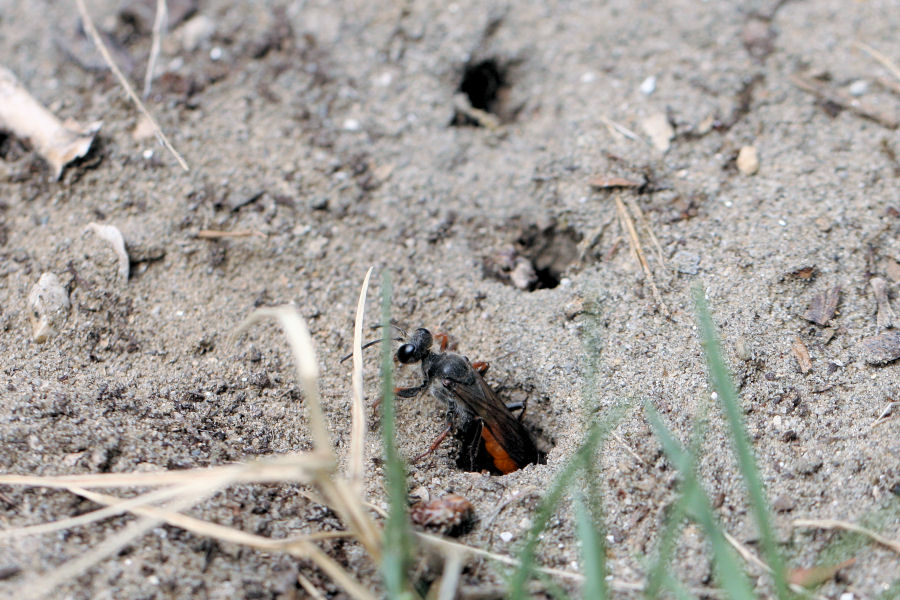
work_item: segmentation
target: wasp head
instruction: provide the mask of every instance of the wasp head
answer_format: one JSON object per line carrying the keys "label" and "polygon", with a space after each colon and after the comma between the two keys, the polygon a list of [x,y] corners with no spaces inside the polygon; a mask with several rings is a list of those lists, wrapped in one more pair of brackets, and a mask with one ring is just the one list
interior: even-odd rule
{"label": "wasp head", "polygon": [[432,334],[426,329],[419,327],[411,336],[407,342],[398,348],[396,355],[397,359],[400,363],[407,364],[413,363],[421,361],[429,354],[433,339]]}

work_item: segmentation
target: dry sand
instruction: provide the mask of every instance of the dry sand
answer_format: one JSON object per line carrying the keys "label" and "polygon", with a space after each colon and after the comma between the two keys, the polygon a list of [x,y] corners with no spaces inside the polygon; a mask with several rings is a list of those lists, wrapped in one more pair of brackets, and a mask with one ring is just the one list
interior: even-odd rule
{"label": "dry sand", "polygon": [[[177,25],[166,39],[148,106],[192,168],[185,174],[153,138],[133,139],[138,115],[83,34],[72,4],[1,1],[0,57],[38,99],[62,117],[104,121],[94,152],[53,183],[47,166],[17,139],[0,136],[0,471],[25,475],[195,468],[310,447],[303,407],[284,339],[275,327],[260,327],[235,340],[231,330],[256,307],[294,303],[309,322],[319,355],[327,414],[340,452],[349,439],[350,365],[338,361],[350,348],[356,294],[369,265],[394,281],[393,314],[402,324],[452,332],[464,354],[493,363],[487,379],[505,398],[528,401],[527,421],[548,449],[548,462],[502,477],[457,471],[451,443],[409,471],[411,487],[466,495],[482,521],[462,542],[506,554],[518,548],[541,491],[578,444],[585,419],[583,395],[603,409],[623,400],[633,406],[601,453],[611,573],[618,581],[640,582],[674,491],[675,475],[648,426],[641,403],[652,402],[683,441],[689,438],[694,416],[710,398],[689,287],[703,285],[739,388],[752,441],[791,566],[820,564],[837,534],[790,528],[794,518],[878,519],[877,529],[900,538],[900,423],[896,411],[874,424],[898,394],[897,364],[867,365],[860,342],[880,332],[870,278],[884,277],[892,301],[900,278],[900,133],[805,91],[791,80],[796,74],[897,118],[899,79],[853,44],[861,40],[900,63],[900,7],[895,0],[836,1],[536,3],[202,2],[194,37]],[[331,596],[341,593],[307,562],[206,540],[166,525],[50,594],[60,598],[299,597],[298,571]],[[192,515],[273,537],[341,527],[335,516],[286,485],[235,486],[194,507]],[[122,517],[89,527],[2,544],[0,566],[20,569],[0,582],[0,595],[13,594],[22,581],[83,553],[131,519]],[[756,534],[720,412],[711,410],[701,472],[727,531],[754,548]],[[497,129],[450,125],[465,65],[491,59],[504,71]],[[817,592],[824,598],[875,598],[898,578],[900,557],[881,546],[861,544],[855,562]],[[5,527],[45,522],[97,508],[65,492],[0,485],[0,523]],[[149,16],[123,21],[118,2],[92,2],[89,8],[134,82],[142,81],[150,44]],[[69,290],[73,308],[60,333],[42,346],[32,340],[25,298],[45,270],[57,274]],[[424,449],[444,425],[439,404],[427,396],[399,406],[400,452],[409,458]],[[663,265],[638,222],[664,310],[631,252],[615,212],[615,194],[641,210],[660,243]],[[578,571],[573,522],[567,506],[550,522],[539,557],[546,566]],[[686,585],[702,589],[712,577],[700,531],[689,525],[679,550],[677,571]],[[525,292],[504,279],[503,269],[518,256],[562,270],[540,280],[558,286]],[[119,227],[133,260],[128,282],[118,279],[115,253],[85,226],[92,222]],[[322,546],[368,584],[377,587],[378,575],[355,544],[337,539]],[[836,314],[823,326],[803,318],[812,300],[837,285],[841,288]],[[499,583],[497,566],[477,559],[462,574],[466,587]],[[371,497],[383,498],[376,421],[369,443]],[[598,176],[627,178],[643,185],[633,190],[594,190],[588,182]],[[193,235],[201,229],[257,231],[263,236],[208,241]],[[737,169],[743,146],[755,146],[760,166],[754,175]],[[369,354],[366,387],[370,401],[377,395],[376,352]],[[516,493],[522,496],[495,516],[496,506]],[[367,319],[378,322],[377,301],[370,301]],[[400,380],[416,382],[416,370],[406,368]]]}

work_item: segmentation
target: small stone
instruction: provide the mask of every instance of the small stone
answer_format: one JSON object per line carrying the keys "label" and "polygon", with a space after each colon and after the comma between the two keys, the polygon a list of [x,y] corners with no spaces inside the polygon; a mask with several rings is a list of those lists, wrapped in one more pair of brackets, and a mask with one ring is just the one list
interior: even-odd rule
{"label": "small stone", "polygon": [[793,510],[796,505],[795,500],[791,497],[787,495],[779,495],[773,503],[773,507],[776,512],[789,512]]}
{"label": "small stone", "polygon": [[737,158],[737,167],[739,171],[745,175],[752,175],[757,173],[760,165],[756,148],[753,146],[743,146],[739,151]]}
{"label": "small stone", "polygon": [[58,277],[53,273],[45,272],[33,287],[27,299],[28,312],[33,334],[33,339],[39,343],[43,343],[57,333],[67,318],[71,305],[68,293]]}
{"label": "small stone", "polygon": [[509,532],[505,531],[499,534],[500,539],[505,543],[506,543],[510,542],[513,538],[513,534]]}
{"label": "small stone", "polygon": [[822,468],[823,464],[822,460],[817,460],[806,458],[798,461],[796,468],[797,473],[807,476],[816,473]]}
{"label": "small stone", "polygon": [[538,278],[533,265],[530,260],[522,257],[517,257],[515,267],[510,274],[510,279],[514,286],[523,290],[533,290],[537,284]]}
{"label": "small stone", "polygon": [[657,113],[644,119],[641,123],[644,132],[649,136],[654,147],[660,151],[665,152],[669,149],[671,140],[674,136],[674,130],[669,121],[667,116],[663,113]]}
{"label": "small stone", "polygon": [[641,83],[639,89],[642,94],[649,96],[655,91],[656,87],[657,80],[655,76],[649,76]]}
{"label": "small stone", "polygon": [[176,31],[175,36],[180,40],[182,48],[187,52],[193,52],[205,44],[215,35],[216,29],[216,25],[214,20],[208,16],[201,14],[187,21]]}
{"label": "small stone", "polygon": [[699,254],[694,253],[683,250],[680,250],[673,256],[672,261],[679,273],[691,275],[696,275],[699,271],[699,266],[701,258]]}
{"label": "small stone", "polygon": [[868,83],[864,80],[856,80],[850,84],[848,91],[852,96],[857,97],[863,96],[867,93],[868,89]]}

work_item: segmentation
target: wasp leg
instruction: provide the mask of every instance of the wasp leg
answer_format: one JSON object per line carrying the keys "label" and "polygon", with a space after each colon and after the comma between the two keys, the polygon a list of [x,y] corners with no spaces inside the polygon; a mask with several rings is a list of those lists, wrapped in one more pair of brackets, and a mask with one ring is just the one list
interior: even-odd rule
{"label": "wasp leg", "polygon": [[484,376],[488,370],[490,365],[488,362],[480,361],[476,361],[471,363],[471,365],[475,371],[476,371],[482,376]]}
{"label": "wasp leg", "polygon": [[446,429],[438,436],[427,451],[414,458],[412,462],[414,463],[431,454],[435,452],[442,442],[444,441],[451,431],[451,425],[448,425]]}
{"label": "wasp leg", "polygon": [[[427,386],[423,385],[415,387],[407,388],[394,387],[394,393],[395,395],[402,398],[411,398],[417,396]],[[373,410],[377,410],[379,407],[382,399],[378,397],[373,404]]]}
{"label": "wasp leg", "polygon": [[521,411],[518,416],[518,420],[521,421],[523,420],[527,407],[527,402],[512,402],[506,404],[506,407],[510,412],[518,410]]}
{"label": "wasp leg", "polygon": [[402,398],[412,398],[416,396],[424,390],[426,386],[422,385],[423,386],[419,386],[407,388],[395,388],[394,391],[395,395]]}
{"label": "wasp leg", "polygon": [[438,341],[439,343],[440,352],[445,352],[449,345],[450,339],[448,334],[439,332],[433,335],[434,339]]}

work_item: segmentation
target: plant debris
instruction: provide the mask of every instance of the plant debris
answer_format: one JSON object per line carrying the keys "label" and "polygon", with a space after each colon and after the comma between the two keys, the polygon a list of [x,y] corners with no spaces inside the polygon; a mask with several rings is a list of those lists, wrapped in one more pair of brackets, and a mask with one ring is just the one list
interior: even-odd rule
{"label": "plant debris", "polygon": [[874,365],[880,365],[892,362],[900,358],[900,332],[896,331],[891,331],[874,336],[869,337],[861,341],[858,347],[863,359],[867,364]]}
{"label": "plant debris", "polygon": [[590,186],[596,189],[636,188],[644,184],[639,182],[620,177],[610,176],[599,176],[592,178],[589,182]]}
{"label": "plant debris", "polygon": [[118,267],[118,276],[123,281],[127,281],[129,275],[130,263],[128,255],[126,250],[124,238],[119,229],[111,225],[104,225],[93,222],[87,226],[87,229],[92,231],[111,246],[117,257]]}
{"label": "plant debris", "polygon": [[420,501],[410,507],[410,517],[413,523],[440,534],[454,536],[462,534],[471,524],[474,513],[473,505],[465,497],[455,494],[448,494],[439,498],[428,501]]}
{"label": "plant debris", "polygon": [[804,375],[808,374],[812,369],[812,364],[809,352],[805,344],[798,338],[792,344],[792,351],[797,361],[801,373]]}
{"label": "plant debris", "polygon": [[839,302],[840,294],[841,290],[840,286],[835,286],[829,290],[813,297],[803,318],[824,327],[834,315]]}
{"label": "plant debris", "polygon": [[100,120],[83,126],[70,118],[62,121],[37,101],[25,88],[11,71],[0,65],[0,129],[5,129],[10,131],[22,140],[27,140],[49,165],[54,180],[59,180],[65,166],[71,162],[84,156],[89,150],[94,139],[102,124]]}
{"label": "plant debris", "polygon": [[837,89],[833,89],[823,83],[798,75],[793,75],[791,80],[796,86],[805,91],[813,94],[828,104],[843,109],[847,109],[863,117],[871,120],[889,129],[895,129],[900,125],[896,117],[879,108],[854,97],[850,93]]}
{"label": "plant debris", "polygon": [[873,277],[870,282],[877,305],[876,321],[879,328],[888,329],[892,327],[895,317],[888,298],[887,287],[886,281],[882,278],[878,277]]}

